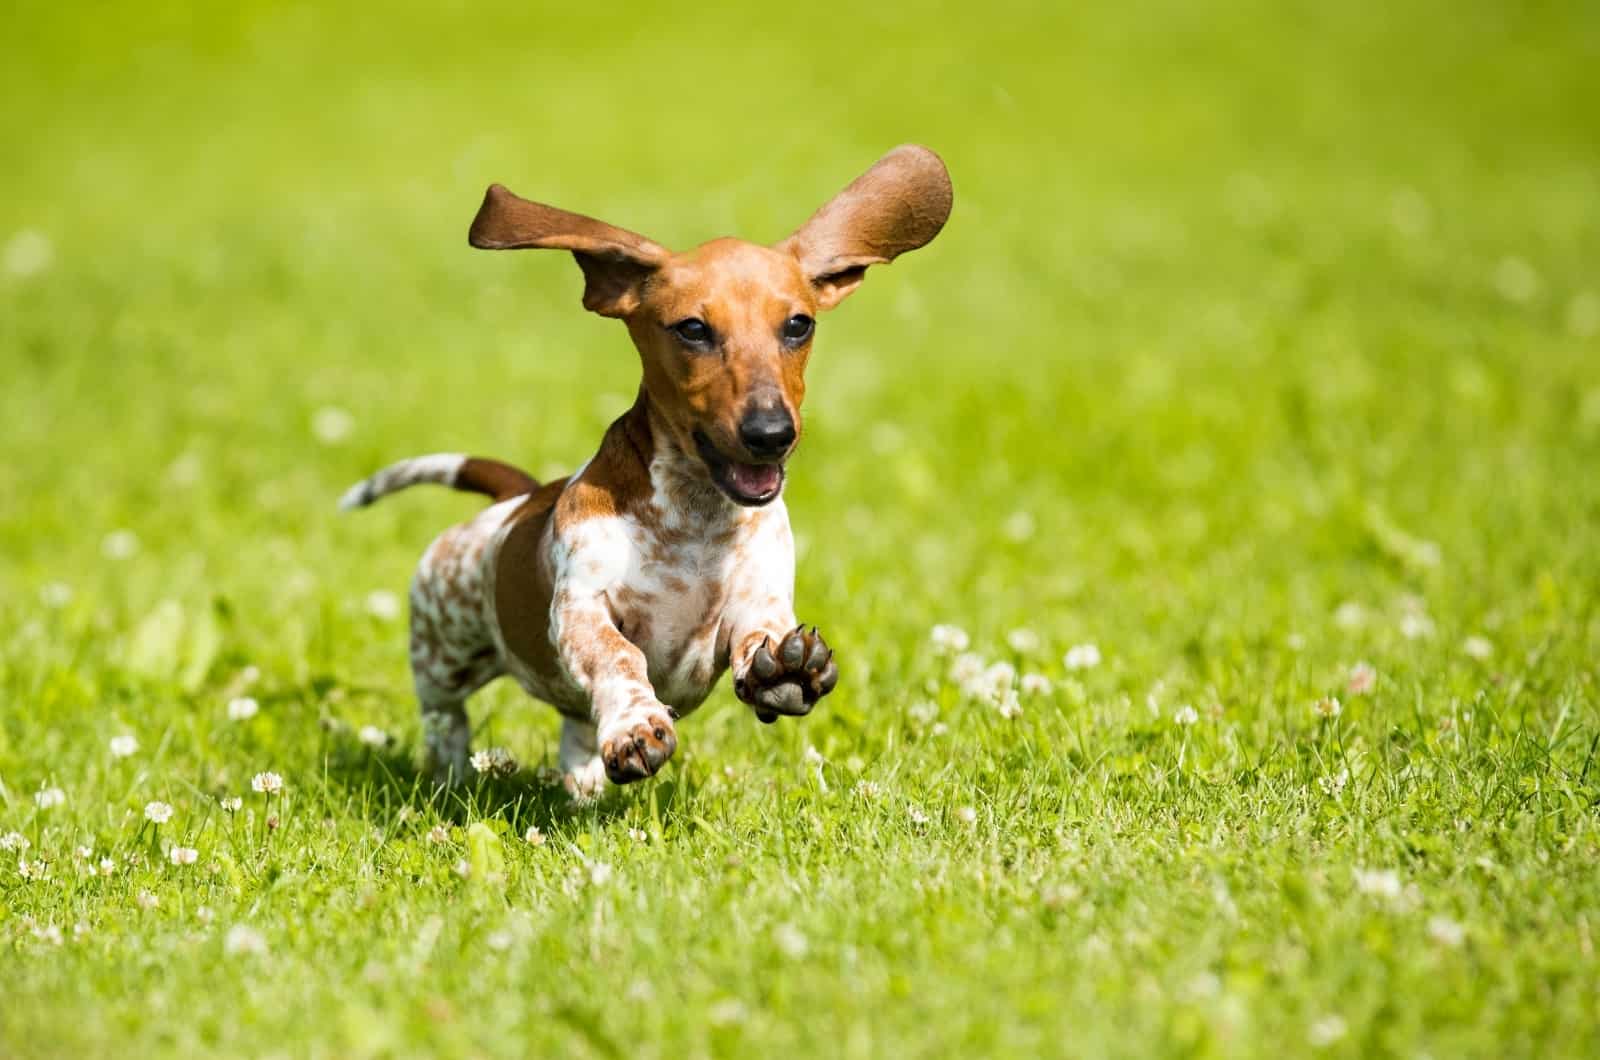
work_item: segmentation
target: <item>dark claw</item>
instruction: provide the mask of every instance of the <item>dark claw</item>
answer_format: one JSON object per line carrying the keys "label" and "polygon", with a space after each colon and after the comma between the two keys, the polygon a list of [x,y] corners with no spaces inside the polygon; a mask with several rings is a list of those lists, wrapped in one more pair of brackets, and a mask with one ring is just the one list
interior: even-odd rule
{"label": "dark claw", "polygon": [[805,662],[805,669],[813,671],[819,670],[827,660],[829,653],[828,649],[821,637],[816,635],[813,629],[813,640],[811,650]]}
{"label": "dark claw", "polygon": [[769,648],[769,642],[764,640],[762,645],[756,649],[751,662],[751,669],[755,676],[763,680],[770,679],[778,674],[779,665]]}
{"label": "dark claw", "polygon": [[818,678],[817,683],[819,696],[828,694],[835,687],[838,677],[838,667],[830,652],[825,666]]}
{"label": "dark claw", "polygon": [[796,670],[801,667],[805,654],[805,647],[802,629],[798,627],[786,636],[779,649],[779,658],[786,670]]}

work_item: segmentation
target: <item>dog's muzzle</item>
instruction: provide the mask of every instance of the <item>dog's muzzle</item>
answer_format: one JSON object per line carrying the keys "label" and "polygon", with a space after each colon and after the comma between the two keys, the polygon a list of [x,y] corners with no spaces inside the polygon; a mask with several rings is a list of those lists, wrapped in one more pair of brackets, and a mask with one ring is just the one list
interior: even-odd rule
{"label": "dog's muzzle", "polygon": [[[785,472],[781,459],[754,463],[733,460],[722,454],[703,432],[696,430],[694,437],[699,455],[707,466],[713,481],[730,499],[744,506],[758,507],[769,503],[781,493]],[[794,438],[793,424],[789,422],[788,439],[779,452],[785,455]]]}

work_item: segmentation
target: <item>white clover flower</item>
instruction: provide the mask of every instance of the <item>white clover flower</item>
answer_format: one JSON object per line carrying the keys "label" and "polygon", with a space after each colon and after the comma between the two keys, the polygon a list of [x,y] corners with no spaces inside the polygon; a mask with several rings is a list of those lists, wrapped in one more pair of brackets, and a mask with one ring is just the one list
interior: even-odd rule
{"label": "white clover flower", "polygon": [[433,826],[429,831],[427,835],[428,842],[434,844],[442,844],[448,841],[450,836],[448,828],[442,824]]}
{"label": "white clover flower", "polygon": [[956,656],[952,661],[949,672],[950,679],[963,688],[982,674],[985,664],[981,657],[973,653],[963,653]]}
{"label": "white clover flower", "polygon": [[1449,948],[1459,947],[1466,939],[1466,929],[1458,922],[1446,916],[1435,916],[1428,921],[1427,930],[1430,938],[1439,945]]}
{"label": "white clover flower", "polygon": [[1033,515],[1026,510],[1017,510],[1007,517],[1002,526],[1002,532],[1009,540],[1020,543],[1031,538],[1036,531],[1036,522]]}
{"label": "white clover flower", "polygon": [[89,937],[91,930],[89,923],[83,921],[79,921],[74,925],[73,932],[74,941],[81,941]]}
{"label": "white clover flower", "polygon": [[503,952],[511,948],[515,941],[514,935],[508,931],[496,931],[486,937],[485,942],[489,949],[498,952]]}
{"label": "white clover flower", "polygon": [[1102,657],[1097,645],[1093,643],[1083,643],[1070,648],[1064,657],[1064,664],[1068,670],[1080,670],[1094,668],[1101,663]]}
{"label": "white clover flower", "polygon": [[402,609],[400,599],[395,593],[385,590],[375,590],[367,595],[365,599],[365,609],[369,615],[382,621],[393,621],[399,617]]}
{"label": "white clover flower", "polygon": [[965,652],[969,645],[970,639],[966,631],[956,625],[940,624],[931,628],[930,640],[937,653],[948,655]]}
{"label": "white clover flower", "polygon": [[33,934],[36,939],[51,945],[58,946],[63,944],[64,938],[61,929],[56,925],[53,923],[34,929]]}
{"label": "white clover flower", "polygon": [[974,825],[977,820],[977,813],[975,808],[970,806],[963,806],[956,811],[956,815],[959,821],[965,825],[970,826]]}
{"label": "white clover flower", "polygon": [[67,606],[71,601],[74,594],[71,586],[63,582],[56,581],[47,583],[40,588],[39,593],[40,602],[46,607],[54,610],[58,610]]}
{"label": "white clover flower", "polygon": [[934,737],[939,737],[945,735],[948,731],[948,725],[943,722],[936,722],[929,730],[929,734]]}
{"label": "white clover flower", "polygon": [[906,811],[907,818],[912,825],[919,828],[924,827],[930,823],[931,819],[927,813],[918,806],[914,804],[909,804]]}
{"label": "white clover flower", "polygon": [[104,857],[100,859],[98,866],[99,875],[105,877],[109,877],[115,874],[117,866],[115,860],[109,857]]}
{"label": "white clover flower", "polygon": [[137,554],[140,548],[140,540],[133,531],[126,529],[118,529],[107,534],[102,540],[101,549],[103,557],[113,560],[126,560]]}
{"label": "white clover flower", "polygon": [[535,779],[542,786],[546,788],[557,788],[563,786],[563,773],[555,767],[547,765],[541,765],[535,773]]}
{"label": "white clover flower", "polygon": [[1050,696],[1053,691],[1053,684],[1049,678],[1041,674],[1035,673],[1026,673],[1020,678],[1020,689],[1025,694],[1037,696]]}
{"label": "white clover flower", "polygon": [[1480,635],[1473,635],[1468,637],[1463,641],[1462,648],[1463,652],[1472,658],[1481,661],[1489,659],[1493,654],[1493,644],[1486,638]]}
{"label": "white clover flower", "polygon": [[806,936],[793,924],[785,923],[777,926],[773,932],[773,939],[779,950],[791,959],[798,960],[802,958],[807,954],[809,946]]}
{"label": "white clover flower", "polygon": [[867,800],[876,799],[880,793],[880,788],[876,783],[868,780],[859,780],[852,790],[856,796]]}
{"label": "white clover flower", "polygon": [[453,867],[453,872],[459,877],[463,879],[470,879],[472,871],[470,862],[464,858],[457,861]]}
{"label": "white clover flower", "polygon": [[35,805],[40,809],[50,809],[64,804],[66,800],[65,792],[61,788],[52,786],[48,788],[43,788],[34,795]]}
{"label": "white clover flower", "polygon": [[589,882],[595,886],[603,886],[611,879],[613,872],[612,868],[609,864],[602,862],[589,862],[587,867]]}
{"label": "white clover flower", "polygon": [[1333,622],[1342,629],[1351,630],[1358,628],[1366,622],[1366,610],[1361,604],[1354,601],[1345,601],[1336,608],[1333,614]]}
{"label": "white clover flower", "polygon": [[1194,725],[1199,719],[1199,712],[1191,705],[1185,704],[1177,709],[1173,716],[1173,722],[1180,727],[1186,727]]}
{"label": "white clover flower", "polygon": [[263,935],[246,924],[236,924],[230,928],[224,939],[224,953],[231,956],[247,955],[252,956],[261,956],[267,954],[267,944]]}
{"label": "white clover flower", "polygon": [[239,796],[225,796],[218,799],[219,805],[224,812],[229,814],[236,813],[243,808],[243,798]]}
{"label": "white clover flower", "polygon": [[1198,974],[1184,986],[1183,993],[1191,1001],[1204,1001],[1217,997],[1222,991],[1222,980],[1212,972],[1206,971]]}
{"label": "white clover flower", "polygon": [[1331,798],[1337,798],[1341,795],[1349,780],[1349,772],[1347,768],[1341,768],[1338,773],[1319,779],[1318,783],[1325,795]]}
{"label": "white clover flower", "polygon": [[1358,662],[1351,670],[1347,679],[1346,690],[1348,694],[1357,696],[1368,694],[1375,688],[1378,674],[1375,668],[1366,662]]}
{"label": "white clover flower", "polygon": [[1361,894],[1389,901],[1397,901],[1404,895],[1404,888],[1398,873],[1393,870],[1372,870],[1356,868],[1353,876],[1356,888]]}
{"label": "white clover flower", "polygon": [[136,738],[130,734],[122,734],[112,738],[109,743],[110,754],[115,758],[126,758],[136,753],[140,747]]}
{"label": "white clover flower", "polygon": [[159,898],[154,894],[147,890],[141,890],[136,897],[136,901],[139,907],[144,910],[153,910],[159,906]]}
{"label": "white clover flower", "polygon": [[907,712],[911,719],[921,725],[927,725],[934,721],[938,714],[939,709],[937,704],[928,700],[920,700],[909,707]]}
{"label": "white clover flower", "polygon": [[214,920],[214,911],[208,906],[200,906],[195,911],[195,917],[198,922],[204,926],[208,925]]}
{"label": "white clover flower", "polygon": [[232,698],[226,705],[227,718],[232,721],[244,721],[253,718],[259,711],[259,702],[249,695]]}
{"label": "white clover flower", "polygon": [[495,747],[476,751],[470,759],[472,767],[477,773],[500,777],[513,775],[518,769],[518,763],[507,749],[500,747]]}
{"label": "white clover flower", "polygon": [[1030,629],[1024,628],[1019,628],[1008,633],[1006,638],[1008,646],[1014,651],[1020,654],[1030,654],[1039,650],[1042,642],[1038,633]]}
{"label": "white clover flower", "polygon": [[1419,611],[1407,613],[1401,617],[1398,628],[1402,636],[1409,640],[1414,640],[1429,637],[1434,633],[1434,624],[1430,617]]}
{"label": "white clover flower", "polygon": [[996,710],[1003,719],[1012,720],[1020,716],[1023,712],[1017,693],[1014,689],[1008,689],[1002,693],[994,704]]}
{"label": "white clover flower", "polygon": [[820,766],[825,764],[825,758],[814,746],[808,744],[804,753],[804,760],[808,765]]}
{"label": "white clover flower", "polygon": [[169,851],[169,861],[176,866],[187,866],[195,864],[198,858],[198,851],[194,848],[174,845]]}
{"label": "white clover flower", "polygon": [[530,826],[525,833],[524,839],[529,845],[538,846],[543,845],[546,841],[546,837],[537,826]]}
{"label": "white clover flower", "polygon": [[371,725],[365,725],[358,731],[358,741],[367,746],[380,749],[386,747],[390,740],[389,734],[382,729]]}
{"label": "white clover flower", "polygon": [[1326,719],[1337,718],[1342,712],[1342,705],[1336,697],[1322,697],[1314,703],[1312,708],[1315,714]]}
{"label": "white clover flower", "polygon": [[638,843],[647,843],[649,838],[648,834],[645,830],[637,828],[630,828],[628,831],[629,838]]}
{"label": "white clover flower", "polygon": [[0,850],[7,851],[25,851],[30,848],[31,844],[27,837],[17,831],[12,831],[0,836]]}
{"label": "white clover flower", "polygon": [[278,774],[271,771],[258,773],[252,778],[251,785],[253,791],[270,795],[282,793],[283,787],[283,778]]}
{"label": "white clover flower", "polygon": [[1011,692],[1016,676],[1016,668],[1007,662],[1001,661],[989,665],[968,687],[968,693],[976,698],[986,699],[997,704]]}
{"label": "white clover flower", "polygon": [[93,853],[93,848],[87,845],[80,844],[74,847],[74,859],[80,861],[84,861],[92,857]]}
{"label": "white clover flower", "polygon": [[1332,1045],[1345,1037],[1348,1029],[1345,1020],[1336,1014],[1320,1017],[1308,1029],[1308,1041],[1315,1048],[1324,1048]]}
{"label": "white clover flower", "polygon": [[42,880],[48,878],[48,865],[45,860],[39,859],[31,862],[24,857],[18,859],[17,870],[21,878],[29,880]]}
{"label": "white clover flower", "polygon": [[15,234],[7,243],[0,257],[7,273],[20,279],[39,274],[49,269],[55,258],[54,244],[47,235],[35,229],[23,229]]}
{"label": "white clover flower", "polygon": [[335,446],[347,440],[355,430],[356,422],[350,412],[338,406],[328,405],[317,409],[312,416],[311,425],[312,433],[318,441],[327,446]]}
{"label": "white clover flower", "polygon": [[144,808],[144,815],[145,819],[155,824],[160,825],[167,823],[172,817],[174,810],[170,804],[160,801],[150,801]]}

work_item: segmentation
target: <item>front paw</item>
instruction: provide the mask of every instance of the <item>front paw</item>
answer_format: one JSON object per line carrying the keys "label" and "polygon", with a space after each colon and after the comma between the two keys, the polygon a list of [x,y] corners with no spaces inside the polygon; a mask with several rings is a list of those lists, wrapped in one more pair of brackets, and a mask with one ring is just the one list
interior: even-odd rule
{"label": "front paw", "polygon": [[831,651],[814,626],[809,631],[801,625],[792,630],[774,647],[768,637],[753,652],[743,674],[735,680],[735,690],[740,699],[754,707],[758,718],[765,723],[773,723],[779,715],[801,716],[809,713],[817,701],[833,689],[838,679],[838,668]]}
{"label": "front paw", "polygon": [[665,708],[659,704],[632,706],[613,721],[603,726],[600,731],[600,755],[607,776],[613,783],[623,784],[647,778],[656,774],[675,751],[676,741],[675,728]]}

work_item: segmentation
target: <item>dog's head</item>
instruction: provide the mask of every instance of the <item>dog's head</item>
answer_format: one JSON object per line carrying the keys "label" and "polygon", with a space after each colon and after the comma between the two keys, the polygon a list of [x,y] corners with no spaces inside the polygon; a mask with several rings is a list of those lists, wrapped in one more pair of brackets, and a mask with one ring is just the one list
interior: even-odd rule
{"label": "dog's head", "polygon": [[942,229],[952,206],[952,189],[944,164],[931,150],[911,145],[896,148],[826,204],[790,237],[771,247],[725,237],[677,254],[639,235],[596,220],[518,198],[502,186],[491,186],[469,232],[470,244],[485,249],[545,248],[572,251],[585,277],[584,308],[624,320],[642,359],[645,390],[680,450],[699,455],[714,483],[737,504],[762,505],[779,496],[784,464],[798,442],[805,370],[819,312],[836,306],[860,284],[866,270],[926,244]]}

